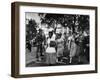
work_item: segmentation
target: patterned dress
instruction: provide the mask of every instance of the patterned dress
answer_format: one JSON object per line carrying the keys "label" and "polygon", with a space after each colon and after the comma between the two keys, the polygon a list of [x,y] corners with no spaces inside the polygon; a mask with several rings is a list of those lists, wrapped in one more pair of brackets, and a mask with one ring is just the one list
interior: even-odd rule
{"label": "patterned dress", "polygon": [[57,57],[59,57],[63,56],[64,47],[64,43],[63,39],[58,39],[57,42]]}
{"label": "patterned dress", "polygon": [[71,42],[70,55],[68,56],[73,57],[76,55],[77,50],[77,46],[75,42],[73,41],[71,41]]}
{"label": "patterned dress", "polygon": [[70,55],[69,53],[70,61],[69,63],[72,63],[72,58],[76,55],[77,51],[77,46],[75,42],[75,40],[73,36],[70,37],[69,45]]}

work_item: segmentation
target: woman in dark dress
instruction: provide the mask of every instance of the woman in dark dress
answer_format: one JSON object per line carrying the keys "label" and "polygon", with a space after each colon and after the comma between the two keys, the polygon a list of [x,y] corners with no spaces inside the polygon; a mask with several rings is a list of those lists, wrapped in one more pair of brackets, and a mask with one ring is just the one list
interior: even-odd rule
{"label": "woman in dark dress", "polygon": [[37,47],[37,57],[36,55],[37,59],[37,60],[41,61],[41,58],[44,54],[43,55],[44,51],[44,46],[43,48],[45,41],[45,35],[44,37],[43,32],[40,28],[39,30],[39,34],[38,32],[36,39]]}

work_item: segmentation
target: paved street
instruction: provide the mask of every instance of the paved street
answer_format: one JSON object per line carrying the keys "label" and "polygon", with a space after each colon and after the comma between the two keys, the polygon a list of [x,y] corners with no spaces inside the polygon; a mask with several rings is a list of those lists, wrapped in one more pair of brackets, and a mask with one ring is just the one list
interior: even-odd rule
{"label": "paved street", "polygon": [[75,65],[79,64],[77,65],[82,64],[88,64],[88,61],[87,61],[85,56],[81,56],[80,61],[82,62],[78,63],[77,58],[78,57],[74,57],[71,64],[69,64],[69,58],[65,57],[62,58],[62,61],[58,62],[57,63],[52,65],[48,65],[46,62],[46,60],[45,56],[43,56],[41,57],[41,61],[37,61],[36,58],[36,47],[33,47],[31,52],[28,51],[30,50],[26,50],[26,67],[34,67],[39,66],[37,67],[42,66],[52,66],[65,65]]}

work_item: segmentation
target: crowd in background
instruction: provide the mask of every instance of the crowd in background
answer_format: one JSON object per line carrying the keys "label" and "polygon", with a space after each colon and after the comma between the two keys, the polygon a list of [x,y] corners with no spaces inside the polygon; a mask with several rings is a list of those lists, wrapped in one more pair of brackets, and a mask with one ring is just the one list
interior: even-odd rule
{"label": "crowd in background", "polygon": [[[78,26],[77,28],[76,26],[74,32],[73,29],[68,27],[63,27],[63,25],[59,24],[57,24],[56,27],[51,27],[47,26],[49,27],[42,26],[46,28],[44,28],[40,27],[42,28],[36,27],[38,28],[33,27],[32,30],[33,28],[33,32],[37,32],[33,34],[30,30],[29,33],[31,33],[30,37],[33,36],[31,39],[27,40],[29,36],[29,34],[28,33],[28,37],[26,33],[26,47],[30,52],[32,51],[32,47],[36,47],[36,61],[41,61],[44,57],[45,59],[44,63],[45,62],[47,64],[55,64],[59,63],[70,64],[74,63],[74,62],[78,64],[79,63],[89,63],[89,30],[87,29],[82,30],[78,30]],[[31,24],[31,19],[30,22]]]}

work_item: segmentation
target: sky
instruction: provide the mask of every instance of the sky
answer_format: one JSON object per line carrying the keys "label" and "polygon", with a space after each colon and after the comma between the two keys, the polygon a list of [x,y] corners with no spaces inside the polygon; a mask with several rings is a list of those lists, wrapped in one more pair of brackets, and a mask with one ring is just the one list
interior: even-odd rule
{"label": "sky", "polygon": [[25,13],[26,19],[33,19],[38,23],[40,23],[40,18],[38,14],[39,13],[27,12]]}

